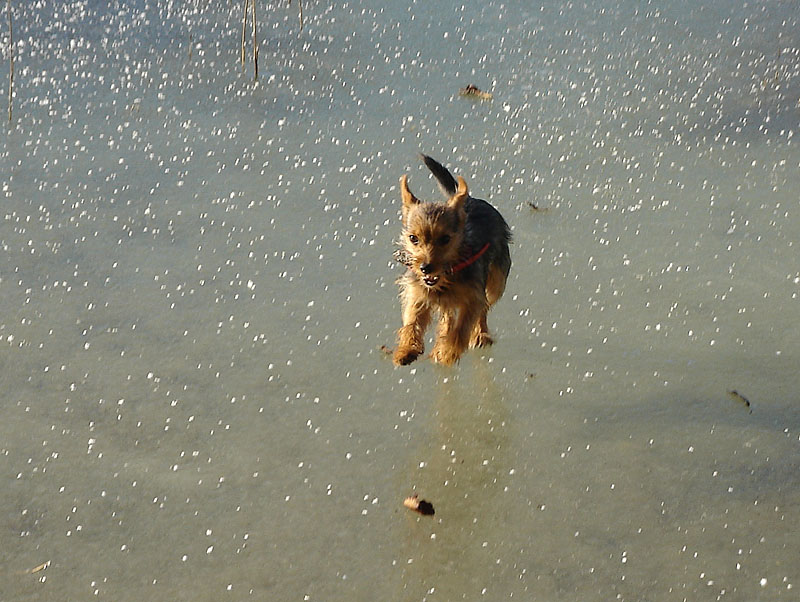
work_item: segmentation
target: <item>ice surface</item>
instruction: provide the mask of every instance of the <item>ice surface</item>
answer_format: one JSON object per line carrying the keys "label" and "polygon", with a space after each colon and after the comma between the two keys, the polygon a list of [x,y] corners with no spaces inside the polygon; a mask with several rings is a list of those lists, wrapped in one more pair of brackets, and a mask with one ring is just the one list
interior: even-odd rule
{"label": "ice surface", "polygon": [[[14,51],[13,117],[0,140],[0,465],[3,471],[3,599],[353,600],[428,600],[793,599],[798,573],[799,355],[800,26],[793,3],[635,2],[303,2],[304,28],[299,31],[298,3],[258,3],[259,78],[255,81],[248,27],[245,65],[240,64],[242,2],[12,2]],[[502,211],[513,228],[512,271],[506,295],[489,316],[497,344],[446,371],[424,360],[397,370],[384,355],[401,320],[394,282],[401,268],[391,256],[399,225],[399,175],[408,172],[418,195],[434,199],[439,193],[416,156],[420,150],[441,160]],[[401,501],[416,492],[436,506],[433,518],[406,512]],[[9,39],[4,5],[0,79],[8,82]],[[492,93],[490,101],[459,96],[467,83]],[[752,414],[728,393],[746,395]]]}

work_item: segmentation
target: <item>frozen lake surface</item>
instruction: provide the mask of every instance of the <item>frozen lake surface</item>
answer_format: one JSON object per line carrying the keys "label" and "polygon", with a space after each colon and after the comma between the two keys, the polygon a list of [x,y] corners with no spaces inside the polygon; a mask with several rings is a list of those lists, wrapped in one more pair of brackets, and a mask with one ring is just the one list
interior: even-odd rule
{"label": "frozen lake surface", "polygon": [[[249,23],[246,66],[240,65],[242,1],[39,2],[13,2],[14,91],[12,120],[0,137],[0,507],[0,588],[2,600],[583,600],[797,600],[800,573],[800,11],[795,2],[626,1],[582,2],[304,2],[301,32],[297,2],[258,3],[259,77],[254,81]],[[419,197],[438,198],[435,184],[416,157],[421,150],[442,161],[503,213],[515,233],[508,290],[489,317],[497,344],[445,370],[425,360],[396,369],[382,352],[400,324],[392,249],[399,227],[399,176],[405,172]],[[418,516],[401,505],[414,491],[435,505],[435,517]],[[9,80],[9,34],[3,5],[1,83]],[[492,93],[490,101],[458,96],[467,83]]]}

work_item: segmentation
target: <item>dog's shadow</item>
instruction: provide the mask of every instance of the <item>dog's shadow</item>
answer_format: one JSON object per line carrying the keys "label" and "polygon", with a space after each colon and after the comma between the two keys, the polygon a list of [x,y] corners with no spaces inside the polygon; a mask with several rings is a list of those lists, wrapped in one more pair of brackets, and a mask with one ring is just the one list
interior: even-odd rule
{"label": "dog's shadow", "polygon": [[503,526],[509,513],[504,492],[510,481],[510,438],[504,389],[496,383],[493,368],[476,352],[463,357],[458,371],[436,368],[441,372],[429,421],[430,433],[424,445],[411,459],[407,495],[413,491],[433,504],[436,514],[431,518],[409,514],[406,554],[415,561],[404,571],[403,590],[420,594],[419,599],[433,586],[447,598],[450,592],[454,599],[485,581],[487,567],[501,542],[496,539],[505,531]]}

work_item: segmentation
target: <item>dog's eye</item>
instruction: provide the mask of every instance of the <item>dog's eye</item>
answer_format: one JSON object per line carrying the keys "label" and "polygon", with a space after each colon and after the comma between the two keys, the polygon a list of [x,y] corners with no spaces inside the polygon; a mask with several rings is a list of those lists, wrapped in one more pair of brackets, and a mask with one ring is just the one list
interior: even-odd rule
{"label": "dog's eye", "polygon": [[437,241],[438,245],[443,246],[447,245],[450,242],[451,238],[449,235],[442,235]]}
{"label": "dog's eye", "polygon": [[419,242],[419,240],[417,236],[412,234],[408,236],[409,240],[413,245],[417,245]]}

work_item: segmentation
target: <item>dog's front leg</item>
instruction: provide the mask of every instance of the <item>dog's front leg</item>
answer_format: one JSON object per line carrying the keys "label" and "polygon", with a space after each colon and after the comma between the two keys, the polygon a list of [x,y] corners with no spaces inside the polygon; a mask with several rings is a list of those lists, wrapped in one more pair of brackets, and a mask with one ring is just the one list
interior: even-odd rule
{"label": "dog's front leg", "polygon": [[453,358],[450,351],[453,326],[456,319],[455,311],[442,309],[440,312],[435,345],[430,355],[431,360],[437,363],[441,363],[447,365],[452,365],[458,358],[457,356]]}
{"label": "dog's front leg", "polygon": [[443,313],[437,340],[430,358],[435,362],[450,366],[456,363],[462,354],[468,347],[471,334],[480,316],[480,311],[469,305],[460,307],[456,316],[451,313]]}
{"label": "dog's front leg", "polygon": [[393,355],[393,361],[395,365],[407,365],[414,361],[424,350],[424,334],[430,322],[431,311],[429,306],[414,299],[412,294],[403,293],[403,325],[397,332],[397,348]]}

